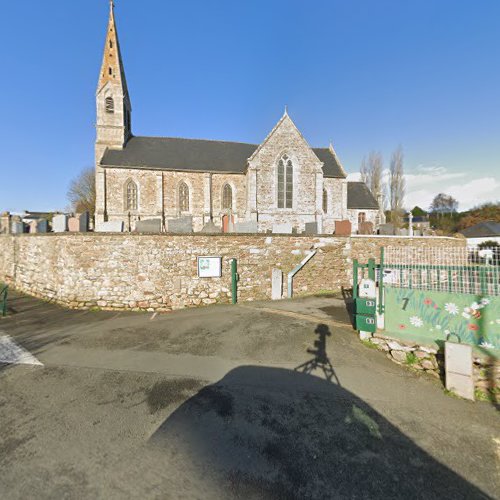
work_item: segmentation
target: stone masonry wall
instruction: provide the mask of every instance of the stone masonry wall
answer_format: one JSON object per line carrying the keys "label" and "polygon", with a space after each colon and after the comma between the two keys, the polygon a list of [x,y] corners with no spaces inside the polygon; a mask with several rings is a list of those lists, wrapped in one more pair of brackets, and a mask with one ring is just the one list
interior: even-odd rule
{"label": "stone masonry wall", "polygon": [[[246,235],[161,235],[76,233],[64,234],[0,235],[0,279],[29,294],[56,301],[67,306],[76,308],[135,309],[163,311],[218,302],[227,303],[231,297],[230,259],[237,258],[239,271],[238,297],[240,301],[267,299],[271,298],[271,269],[280,268],[284,273],[284,289],[286,292],[286,275],[314,248],[318,254],[295,276],[294,291],[297,295],[314,293],[324,290],[335,291],[352,285],[352,257],[366,260],[370,257],[377,258],[379,247],[387,238],[345,238],[323,237]],[[197,277],[197,256],[222,256],[222,277],[209,279]],[[464,244],[462,240],[425,238],[425,245]],[[391,244],[414,245],[424,238],[390,239]]]}

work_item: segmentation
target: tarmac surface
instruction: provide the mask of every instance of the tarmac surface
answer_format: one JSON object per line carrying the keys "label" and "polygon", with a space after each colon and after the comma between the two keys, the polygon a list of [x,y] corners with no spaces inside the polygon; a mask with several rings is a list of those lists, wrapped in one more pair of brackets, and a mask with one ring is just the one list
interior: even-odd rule
{"label": "tarmac surface", "polygon": [[446,395],[440,381],[392,363],[383,354],[361,344],[351,327],[343,300],[321,296],[291,301],[249,303],[178,311],[163,315],[93,311],[71,311],[15,293],[9,305],[11,315],[0,320],[0,338],[7,336],[38,359],[44,366],[0,364],[0,498],[52,498],[320,499],[331,498],[500,498],[500,423],[496,409],[488,403],[473,403]]}

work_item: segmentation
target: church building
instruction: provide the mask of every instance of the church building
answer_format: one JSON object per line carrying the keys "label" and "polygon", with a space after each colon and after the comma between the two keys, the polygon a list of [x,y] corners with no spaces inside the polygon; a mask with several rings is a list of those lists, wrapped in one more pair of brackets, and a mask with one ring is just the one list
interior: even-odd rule
{"label": "church building", "polygon": [[162,228],[167,228],[169,220],[187,216],[192,217],[193,231],[199,231],[209,222],[227,230],[231,225],[246,222],[261,232],[273,230],[273,226],[287,224],[300,234],[307,223],[316,223],[318,233],[331,234],[335,232],[337,222],[350,220],[354,234],[361,222],[372,222],[375,230],[384,217],[379,205],[364,183],[347,181],[347,175],[332,146],[315,149],[309,145],[286,111],[261,144],[162,137],[141,137],[132,134],[132,109],[116,27],[114,9],[112,0],[103,60],[96,97],[97,111],[95,155],[96,169],[96,228],[104,221],[123,221],[126,230],[134,230],[137,220],[160,219]]}

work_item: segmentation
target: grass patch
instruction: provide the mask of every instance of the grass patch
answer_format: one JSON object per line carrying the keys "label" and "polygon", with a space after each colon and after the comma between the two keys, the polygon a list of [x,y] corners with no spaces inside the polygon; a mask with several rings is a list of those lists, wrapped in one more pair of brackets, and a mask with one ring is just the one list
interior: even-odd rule
{"label": "grass patch", "polygon": [[374,344],[368,340],[361,340],[361,343],[365,346],[372,349],[376,349],[379,347],[375,344]]}
{"label": "grass patch", "polygon": [[462,399],[456,393],[445,388],[443,391],[445,395],[452,397],[456,399]]}
{"label": "grass patch", "polygon": [[416,355],[412,352],[407,352],[406,357],[406,364],[411,365],[409,366],[415,365],[418,361],[418,359]]}
{"label": "grass patch", "polygon": [[497,397],[496,397],[499,392],[498,388],[493,389],[493,391],[487,390],[489,391],[484,391],[480,389],[476,388],[474,392],[474,394],[476,401],[495,403],[497,402]]}

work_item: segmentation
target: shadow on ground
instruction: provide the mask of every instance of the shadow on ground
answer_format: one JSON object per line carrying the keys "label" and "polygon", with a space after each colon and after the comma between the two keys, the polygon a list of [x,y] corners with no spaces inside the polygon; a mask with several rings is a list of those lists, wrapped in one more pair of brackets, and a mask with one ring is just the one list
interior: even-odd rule
{"label": "shadow on ground", "polygon": [[338,385],[305,373],[283,369],[258,366],[243,366],[232,370],[219,382],[205,387],[179,407],[157,430],[150,440],[150,444],[166,454],[173,453],[194,467],[202,481],[224,488],[230,498],[277,498],[282,499],[364,498],[488,498],[480,490],[434,459],[362,400]]}
{"label": "shadow on ground", "polygon": [[314,333],[319,337],[314,343],[314,349],[307,349],[307,353],[315,355],[313,358],[295,368],[296,371],[308,374],[313,374],[316,370],[321,370],[326,380],[331,382],[333,377],[340,386],[340,382],[335,372],[332,364],[326,352],[326,339],[332,335],[327,325],[323,324],[319,324]]}

